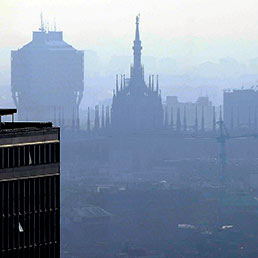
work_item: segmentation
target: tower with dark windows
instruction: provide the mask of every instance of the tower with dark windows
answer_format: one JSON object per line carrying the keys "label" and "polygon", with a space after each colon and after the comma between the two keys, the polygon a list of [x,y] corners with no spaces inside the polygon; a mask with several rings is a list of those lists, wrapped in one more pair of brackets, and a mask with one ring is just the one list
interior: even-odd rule
{"label": "tower with dark windows", "polygon": [[130,78],[125,78],[125,75],[121,75],[120,82],[118,76],[116,76],[116,89],[114,92],[111,114],[111,120],[112,130],[126,133],[151,131],[162,128],[163,123],[163,111],[161,97],[158,82],[158,75],[156,78],[156,84],[154,81],[155,79],[153,75],[149,77],[149,81],[148,86],[145,82],[144,77],[144,69],[141,63],[141,52],[142,48],[141,43],[139,29],[139,15],[136,18],[136,30],[133,48],[134,57],[133,64],[130,71]]}
{"label": "tower with dark windows", "polygon": [[44,258],[60,258],[60,129],[52,126],[52,123],[26,122],[1,122],[1,116],[12,115],[14,118],[15,109],[0,109],[0,213],[0,225],[1,229],[0,246],[0,258],[7,258],[15,257],[26,258],[31,257]]}

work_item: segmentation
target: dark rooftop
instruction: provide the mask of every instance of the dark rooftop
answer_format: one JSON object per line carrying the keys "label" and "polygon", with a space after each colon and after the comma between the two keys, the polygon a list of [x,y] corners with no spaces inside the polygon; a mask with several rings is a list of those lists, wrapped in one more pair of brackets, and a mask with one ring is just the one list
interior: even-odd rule
{"label": "dark rooftop", "polygon": [[51,128],[52,126],[52,122],[2,122],[0,128],[3,129],[14,129],[31,128]]}
{"label": "dark rooftop", "polygon": [[[14,114],[17,113],[17,109],[6,109],[0,108],[0,132],[1,136],[3,134],[15,133],[19,132],[41,130],[49,130],[47,131],[54,129],[52,123],[53,122],[26,122],[28,121],[22,122],[14,122]],[[2,122],[1,119],[2,116],[6,116],[7,115],[11,115],[12,117],[12,122]]]}
{"label": "dark rooftop", "polygon": [[0,123],[0,139],[3,138],[7,138],[16,136],[35,135],[39,135],[51,133],[58,133],[59,128],[55,127],[53,127],[52,122],[4,122]]}
{"label": "dark rooftop", "polygon": [[51,128],[52,126],[52,122],[14,122],[14,120],[12,117],[12,122],[1,122],[1,116],[11,115],[13,116],[16,112],[17,114],[17,109],[8,109],[0,108],[0,129],[3,130],[17,129],[30,128],[40,129],[41,128]]}
{"label": "dark rooftop", "polygon": [[17,114],[17,109],[4,109],[0,108],[0,116],[11,115],[15,114],[16,112]]}

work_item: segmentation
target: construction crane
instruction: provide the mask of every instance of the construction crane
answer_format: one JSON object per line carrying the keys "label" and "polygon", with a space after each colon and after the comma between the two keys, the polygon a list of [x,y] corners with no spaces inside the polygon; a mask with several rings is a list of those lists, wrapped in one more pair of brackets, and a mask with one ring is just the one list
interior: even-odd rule
{"label": "construction crane", "polygon": [[258,138],[258,135],[256,134],[250,134],[234,136],[230,136],[223,120],[222,119],[222,112],[220,108],[220,116],[219,121],[216,122],[217,125],[218,123],[219,129],[219,134],[216,138],[218,143],[220,143],[220,150],[219,157],[221,162],[221,166],[220,181],[222,186],[227,186],[230,182],[229,173],[226,172],[227,159],[226,150],[226,141],[229,139],[239,138],[246,137],[251,137]]}

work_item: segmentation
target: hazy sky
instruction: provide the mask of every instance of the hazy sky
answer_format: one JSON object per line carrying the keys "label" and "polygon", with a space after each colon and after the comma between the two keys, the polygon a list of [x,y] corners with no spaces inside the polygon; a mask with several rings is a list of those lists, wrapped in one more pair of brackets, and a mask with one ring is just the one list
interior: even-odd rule
{"label": "hazy sky", "polygon": [[258,57],[258,0],[158,0],[55,0],[0,0],[0,48],[12,47],[13,49],[20,47],[31,40],[31,31],[38,29],[40,23],[39,18],[41,10],[45,17],[49,17],[50,22],[56,17],[57,28],[64,31],[65,40],[79,49],[91,49],[97,51],[99,55],[105,58],[114,55],[130,55],[135,26],[135,15],[141,13],[141,33],[144,49],[144,55],[150,55],[160,57],[171,57],[188,60],[193,63],[216,59],[229,56],[242,61]]}

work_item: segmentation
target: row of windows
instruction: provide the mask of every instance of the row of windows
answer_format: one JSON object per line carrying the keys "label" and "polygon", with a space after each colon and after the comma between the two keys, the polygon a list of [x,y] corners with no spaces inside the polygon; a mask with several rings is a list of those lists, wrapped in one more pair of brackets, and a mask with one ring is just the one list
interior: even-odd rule
{"label": "row of windows", "polygon": [[34,258],[60,258],[60,244],[57,242],[53,243],[51,243],[42,245],[38,245],[27,247],[17,249],[13,249],[3,250],[0,253],[0,257],[3,258],[17,257],[22,258],[26,258],[30,257]]}
{"label": "row of windows", "polygon": [[1,238],[1,249],[5,250],[19,248],[25,248],[31,246],[42,244],[51,243],[57,242],[59,237],[59,233],[57,233],[57,229],[59,229],[59,211],[53,211],[37,214],[27,214],[23,216],[6,218],[3,218],[1,228],[4,238]]}
{"label": "row of windows", "polygon": [[5,250],[5,251],[23,248],[27,248],[31,246],[38,246],[41,244],[59,243],[60,234],[59,236],[60,210],[60,198],[59,194],[60,178],[59,176],[48,176],[50,177],[45,177],[19,180],[0,182],[0,208],[1,212],[0,221],[1,232],[0,243],[0,250]]}
{"label": "row of windows", "polygon": [[12,168],[16,167],[25,166],[45,164],[60,162],[60,143],[49,143],[47,144],[39,144],[33,145],[19,146],[0,148],[0,169],[7,168]]}
{"label": "row of windows", "polygon": [[0,205],[2,213],[4,217],[10,216],[14,216],[18,214],[25,214],[35,212],[41,212],[47,210],[53,210],[59,207],[59,177],[53,176],[48,177],[43,177],[27,179],[16,180],[10,181],[4,181],[0,183]]}

